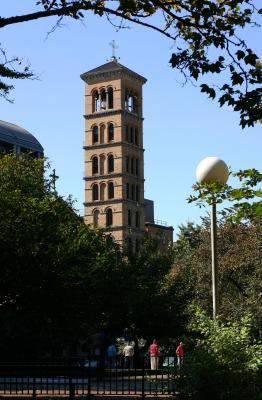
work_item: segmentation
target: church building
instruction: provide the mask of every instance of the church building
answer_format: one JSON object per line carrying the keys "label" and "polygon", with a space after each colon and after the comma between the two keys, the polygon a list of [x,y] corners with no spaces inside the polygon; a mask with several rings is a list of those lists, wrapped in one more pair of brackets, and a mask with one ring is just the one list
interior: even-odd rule
{"label": "church building", "polygon": [[[85,190],[84,215],[85,222],[95,228],[100,227],[111,233],[115,240],[122,246],[127,242],[136,248],[146,231],[161,232],[169,242],[173,241],[173,228],[154,224],[152,206],[152,202],[144,200],[144,159],[143,136],[143,105],[142,88],[146,81],[144,77],[117,62],[117,59],[113,56],[110,62],[82,74],[81,78],[85,83],[85,130],[84,153],[85,166],[84,171]],[[151,210],[146,210],[146,204],[150,204]],[[146,215],[150,215],[151,221],[146,221]]]}

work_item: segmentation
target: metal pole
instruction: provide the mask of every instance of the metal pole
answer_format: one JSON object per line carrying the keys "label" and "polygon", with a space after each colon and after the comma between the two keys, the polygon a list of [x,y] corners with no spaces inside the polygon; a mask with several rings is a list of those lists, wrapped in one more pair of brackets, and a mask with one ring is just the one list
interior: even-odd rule
{"label": "metal pole", "polygon": [[[141,395],[141,399],[144,400],[145,398],[145,358],[143,358],[142,373],[142,380]],[[150,394],[151,392],[151,386],[150,388]]]}
{"label": "metal pole", "polygon": [[211,209],[211,242],[212,264],[212,287],[213,309],[213,319],[215,319],[217,315],[218,290],[217,277],[217,234],[216,213],[216,202],[214,197],[212,202]]}

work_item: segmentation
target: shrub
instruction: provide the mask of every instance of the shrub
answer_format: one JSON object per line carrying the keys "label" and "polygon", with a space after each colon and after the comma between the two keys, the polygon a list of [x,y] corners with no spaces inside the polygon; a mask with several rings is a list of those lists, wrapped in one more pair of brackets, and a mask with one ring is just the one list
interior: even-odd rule
{"label": "shrub", "polygon": [[197,334],[198,338],[195,341],[195,346],[189,351],[182,369],[179,373],[174,374],[175,386],[179,392],[181,398],[188,398],[196,400],[203,400],[207,399],[218,400],[257,400],[262,398],[259,394],[259,390],[262,384],[262,370],[261,366],[262,354],[262,345],[253,338],[251,333],[252,319],[250,315],[246,315],[238,322],[222,322],[219,318],[215,320],[210,319],[205,313],[197,309],[190,327],[192,333]]}

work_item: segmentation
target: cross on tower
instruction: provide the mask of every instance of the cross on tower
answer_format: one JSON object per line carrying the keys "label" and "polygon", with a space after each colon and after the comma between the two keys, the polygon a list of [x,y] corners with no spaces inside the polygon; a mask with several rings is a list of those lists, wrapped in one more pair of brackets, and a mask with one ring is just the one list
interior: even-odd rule
{"label": "cross on tower", "polygon": [[117,62],[117,57],[116,59],[115,50],[119,47],[115,44],[115,40],[111,40],[113,41],[108,44],[112,47],[112,55],[111,60]]}
{"label": "cross on tower", "polygon": [[53,191],[56,191],[56,180],[60,177],[56,175],[56,171],[54,168],[52,171],[52,174],[49,175],[50,179],[50,186]]}

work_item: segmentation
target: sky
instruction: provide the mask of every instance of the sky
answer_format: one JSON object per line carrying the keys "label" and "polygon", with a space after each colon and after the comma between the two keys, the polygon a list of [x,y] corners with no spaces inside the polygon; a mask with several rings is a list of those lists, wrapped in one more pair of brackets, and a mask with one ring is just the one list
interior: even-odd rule
{"label": "sky", "polygon": [[[172,42],[158,33],[145,28],[129,24],[127,28],[118,30],[104,18],[87,14],[84,23],[70,19],[64,20],[62,26],[47,36],[55,24],[56,18],[51,18],[13,25],[0,30],[0,42],[9,57],[18,56],[31,63],[31,68],[40,79],[15,82],[15,89],[11,95],[15,100],[13,105],[0,97],[0,119],[16,124],[26,129],[38,139],[58,176],[57,189],[60,194],[66,197],[70,195],[77,201],[76,207],[83,215],[84,187],[83,175],[84,167],[83,145],[84,137],[84,82],[79,78],[81,74],[109,61],[113,51],[109,44],[114,39],[117,46],[116,54],[120,63],[147,78],[147,82],[143,88],[144,136],[145,160],[145,197],[155,201],[155,218],[173,226],[176,234],[179,225],[192,221],[198,223],[206,211],[193,204],[188,204],[186,200],[192,192],[192,185],[196,182],[195,171],[198,164],[205,157],[216,156],[224,160],[233,171],[249,168],[256,168],[262,171],[262,125],[242,130],[239,124],[239,116],[229,108],[220,108],[216,102],[210,100],[190,83],[184,87],[182,78],[170,67],[169,60],[173,51]],[[15,15],[34,10],[34,1],[9,0],[1,3],[1,17]],[[258,30],[251,30],[246,33],[246,40],[255,52],[261,55],[261,45]]]}

